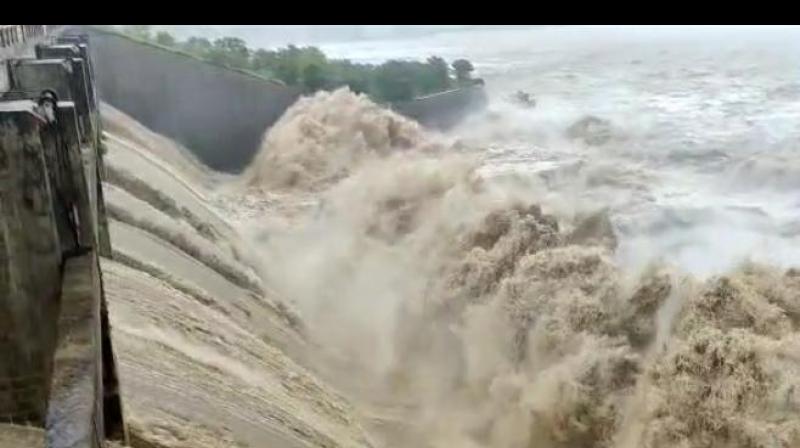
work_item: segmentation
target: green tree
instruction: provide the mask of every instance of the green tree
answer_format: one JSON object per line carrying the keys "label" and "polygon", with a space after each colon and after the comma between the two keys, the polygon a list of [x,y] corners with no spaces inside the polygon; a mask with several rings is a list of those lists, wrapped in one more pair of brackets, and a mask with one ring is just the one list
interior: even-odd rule
{"label": "green tree", "polygon": [[289,45],[287,48],[277,50],[276,59],[273,70],[275,76],[287,84],[292,85],[298,84],[300,76],[300,70],[297,61],[299,57],[299,48],[293,45]]}
{"label": "green tree", "polygon": [[443,89],[440,85],[440,81],[437,77],[434,67],[427,63],[414,61],[412,62],[405,62],[407,69],[411,72],[415,95],[428,94],[443,90]]}
{"label": "green tree", "polygon": [[128,25],[123,28],[123,32],[134,37],[145,40],[151,40],[152,38],[150,25]]}
{"label": "green tree", "polygon": [[208,53],[208,58],[213,62],[235,68],[249,68],[249,50],[242,39],[233,37],[224,37],[215,40],[212,47]]}
{"label": "green tree", "polygon": [[390,60],[380,65],[375,71],[373,96],[377,96],[379,100],[390,102],[411,100],[414,96],[413,74],[408,64],[397,60]]}
{"label": "green tree", "polygon": [[[177,43],[174,37],[166,31],[156,33],[154,40],[162,45],[174,47],[178,45],[186,52],[215,63],[235,68],[249,69],[289,85],[300,86],[307,92],[344,86],[348,86],[354,92],[367,94],[377,101],[385,102],[406,101],[420,95],[443,91],[452,87],[454,80],[451,76],[451,67],[442,57],[432,56],[424,62],[414,61],[391,60],[379,65],[367,64],[355,64],[348,60],[329,60],[320,49],[312,46],[306,47],[289,46],[272,50],[260,49],[252,51],[241,38],[225,37],[210,42],[207,38],[193,37],[181,43]],[[461,85],[481,82],[470,77],[474,69],[471,63],[464,58],[452,62],[452,71],[456,76],[454,81]],[[153,40],[149,25],[136,25],[123,28],[126,32],[139,38]]]}
{"label": "green tree", "polygon": [[206,57],[212,47],[211,43],[208,39],[199,37],[191,37],[186,41],[182,45],[183,50],[189,53],[199,57]]}
{"label": "green tree", "polygon": [[175,39],[169,32],[165,31],[160,31],[155,35],[155,40],[158,44],[169,47],[174,47],[176,43]]}
{"label": "green tree", "polygon": [[332,77],[331,68],[324,54],[317,47],[298,47],[290,44],[287,48],[278,50],[275,54],[274,62],[272,66],[272,70],[276,77],[288,84],[299,84],[303,82],[305,68],[312,65],[318,66],[310,72],[313,76],[320,76],[323,78],[328,78]]}
{"label": "green tree", "polygon": [[464,59],[458,59],[451,64],[455,72],[458,83],[462,85],[467,84],[471,82],[471,74],[474,69],[473,65],[468,60]]}
{"label": "green tree", "polygon": [[304,67],[302,71],[302,80],[303,86],[307,92],[313,92],[321,89],[326,86],[326,78],[321,65],[311,64]]}
{"label": "green tree", "polygon": [[332,87],[347,86],[355,93],[371,93],[371,81],[374,74],[375,66],[370,64],[354,64],[348,60],[333,60],[329,62],[332,80],[331,81]]}
{"label": "green tree", "polygon": [[262,49],[258,49],[252,54],[251,61],[251,67],[254,71],[261,72],[272,72],[272,68],[276,65],[277,57],[276,52]]}
{"label": "green tree", "polygon": [[449,72],[449,67],[447,63],[443,58],[436,56],[428,57],[427,63],[430,67],[434,81],[435,90],[441,91],[448,90],[451,86],[451,80]]}
{"label": "green tree", "polygon": [[298,63],[303,66],[312,64],[323,65],[327,63],[327,59],[324,53],[317,47],[310,46],[308,47],[303,47],[299,48],[296,54],[298,58]]}

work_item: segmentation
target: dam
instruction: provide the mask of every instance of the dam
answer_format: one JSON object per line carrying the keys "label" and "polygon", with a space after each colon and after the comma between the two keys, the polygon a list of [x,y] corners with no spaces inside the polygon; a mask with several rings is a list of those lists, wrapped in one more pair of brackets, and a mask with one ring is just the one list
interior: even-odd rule
{"label": "dam", "polygon": [[[222,176],[205,166],[239,170],[252,155],[231,153],[219,159],[207,149],[221,146],[255,151],[264,128],[272,124],[299,93],[182,57],[88,27],[3,26],[0,96],[0,170],[3,228],[0,250],[0,315],[4,321],[0,358],[0,446],[49,448],[245,446],[373,446],[350,405],[305,367],[308,343],[301,320],[286,302],[261,281],[245,243],[208,198]],[[159,134],[105,101],[110,101],[161,132],[196,148],[192,150]],[[263,97],[268,109],[258,113],[237,99]],[[204,118],[195,113],[208,103],[231,103]],[[173,73],[175,80],[150,78],[160,69]],[[150,103],[148,96],[162,96],[166,91],[178,97]],[[198,89],[223,96],[226,101],[196,95]],[[122,60],[147,68],[143,71],[126,69]],[[410,112],[420,114],[434,107],[426,103]],[[201,77],[188,83],[187,73]],[[256,95],[235,89],[255,89]],[[232,144],[221,144],[235,134]]]}
{"label": "dam", "polygon": [[77,36],[49,37],[46,26],[4,26],[4,51],[14,56],[3,60],[4,84],[0,104],[3,142],[1,149],[3,223],[0,288],[2,292],[3,340],[2,398],[0,407],[3,423],[29,428],[26,438],[48,446],[100,446],[107,437],[125,439],[113,351],[111,344],[99,260],[110,251],[102,185],[103,167],[98,106],[86,40]]}
{"label": "dam", "polygon": [[[290,99],[281,86],[112,33],[87,27],[10,25],[0,28],[0,423],[0,447],[120,448],[369,447],[378,448],[665,447],[800,447],[800,317],[800,270],[788,266],[750,262],[704,277],[663,263],[629,264],[626,256],[643,254],[645,231],[673,250],[672,234],[714,217],[714,210],[671,203],[675,166],[701,167],[681,175],[722,171],[741,154],[680,151],[640,154],[653,140],[613,117],[601,141],[570,139],[570,124],[582,122],[540,97],[543,111],[502,110],[467,118],[455,134],[436,131],[464,117],[428,112],[480,103],[480,90],[452,91],[385,107],[343,88]],[[791,187],[792,159],[778,147],[775,151],[735,165],[738,184],[763,171]],[[769,213],[726,202],[736,191],[730,188],[723,199],[725,225],[712,228],[719,235],[738,222],[764,224]],[[586,75],[552,70],[545,81],[570,92]],[[216,90],[192,94],[175,86],[190,71],[191,86]],[[508,140],[509,128],[538,145],[531,149]],[[797,228],[786,225],[775,231],[790,248]],[[653,86],[660,94],[674,73],[656,72]],[[228,126],[246,111],[252,117],[233,132]],[[773,93],[788,109],[791,87]],[[510,169],[531,165],[537,169],[528,177]],[[203,101],[214,101],[217,109],[200,110]],[[689,71],[690,86],[703,75]],[[141,78],[131,75],[140,60]],[[611,198],[610,210],[596,207]]]}

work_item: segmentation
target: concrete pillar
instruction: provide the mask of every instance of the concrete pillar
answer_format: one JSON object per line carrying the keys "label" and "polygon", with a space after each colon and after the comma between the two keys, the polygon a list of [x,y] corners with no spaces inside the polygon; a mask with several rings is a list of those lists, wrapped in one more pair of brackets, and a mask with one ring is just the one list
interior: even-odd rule
{"label": "concrete pillar", "polygon": [[[86,103],[88,107],[88,118],[92,135],[86,135],[82,145],[86,145],[90,139],[94,154],[92,163],[94,167],[92,172],[87,171],[87,180],[97,187],[90,187],[96,206],[94,210],[99,211],[96,222],[98,235],[99,253],[104,256],[111,256],[111,250],[101,182],[93,182],[103,179],[105,173],[102,153],[99,149],[101,141],[101,125],[99,115],[99,107],[95,85],[93,67],[86,35],[71,35],[58,37],[55,45],[37,45],[36,50],[37,58],[51,60],[64,59],[73,61],[75,70],[79,70],[82,74],[83,79],[75,82],[78,87],[85,86]],[[80,103],[75,100],[79,115],[83,113]],[[76,98],[79,93],[71,92],[71,98]]]}
{"label": "concrete pillar", "polygon": [[81,135],[85,138],[85,143],[95,146],[97,138],[95,117],[89,100],[87,70],[82,59],[19,59],[10,61],[11,89],[28,92],[32,95],[36,95],[45,90],[53,90],[58,96],[58,100],[73,101],[79,116],[79,122],[81,126]]}
{"label": "concrete pillar", "polygon": [[73,43],[67,43],[51,45],[40,44],[36,46],[36,59],[65,59],[69,58],[85,60],[85,77],[88,81],[88,91],[89,101],[94,109],[97,110],[97,104],[96,93],[94,87],[94,82],[93,67],[87,44],[82,42],[77,42]]}
{"label": "concrete pillar", "polygon": [[[36,55],[37,59],[51,60],[66,59],[72,61],[76,69],[82,73],[83,80],[75,81],[80,91],[85,93],[89,111],[87,120],[89,121],[90,134],[86,136],[87,140],[91,140],[96,153],[95,157],[98,175],[102,179],[105,175],[103,156],[99,149],[101,144],[102,127],[99,114],[99,102],[96,90],[94,71],[88,43],[88,35],[73,35],[56,38],[57,44],[48,45],[42,44],[36,46]],[[101,216],[103,230],[107,228],[104,216]],[[110,249],[102,252],[103,256],[110,254]],[[73,92],[73,96],[65,99],[75,98],[79,93]],[[103,241],[108,240],[104,236]],[[97,194],[102,195],[101,191]]]}
{"label": "concrete pillar", "polygon": [[66,154],[68,158],[70,171],[69,180],[64,186],[65,197],[75,208],[75,215],[77,219],[77,225],[79,245],[84,248],[97,247],[99,239],[96,223],[98,219],[97,212],[98,200],[95,185],[97,181],[94,175],[95,170],[95,154],[91,147],[83,146],[78,123],[78,115],[73,102],[59,101],[58,106],[58,117],[57,122]]}
{"label": "concrete pillar", "polygon": [[61,125],[58,120],[57,104],[51,100],[39,100],[39,110],[48,117],[47,123],[40,132],[40,136],[44,150],[44,157],[50,182],[50,193],[53,199],[53,210],[62,254],[69,254],[78,248],[79,242],[77,223],[78,219],[76,186],[71,167],[71,158],[69,152],[69,134],[62,132]]}
{"label": "concrete pillar", "polygon": [[60,282],[61,249],[53,208],[53,200],[45,155],[46,149],[42,136],[48,123],[46,117],[33,101],[0,102],[0,421],[29,422],[42,425],[45,411],[57,312],[57,299]]}

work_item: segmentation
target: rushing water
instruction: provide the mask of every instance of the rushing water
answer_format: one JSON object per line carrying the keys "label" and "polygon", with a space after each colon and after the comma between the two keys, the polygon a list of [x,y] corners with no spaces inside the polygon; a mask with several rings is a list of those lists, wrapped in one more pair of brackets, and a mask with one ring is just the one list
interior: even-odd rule
{"label": "rushing water", "polygon": [[[435,53],[450,60],[464,56],[473,61],[480,76],[486,79],[497,124],[471,133],[492,151],[488,168],[526,173],[550,172],[550,189],[569,195],[570,200],[611,207],[612,220],[620,237],[619,260],[635,264],[658,256],[696,274],[718,273],[747,258],[784,266],[800,264],[800,162],[800,27],[622,27],[572,26],[506,30],[487,30],[444,33],[405,40],[370,41],[322,46],[329,55],[371,63],[391,58],[422,58]],[[619,139],[597,148],[566,141],[559,134],[586,113],[610,120]],[[539,104],[530,112],[503,103],[508,94],[520,89],[534,94]],[[470,136],[472,123],[452,133]]]}
{"label": "rushing water", "polygon": [[[334,55],[368,60],[436,53],[448,58],[467,56],[475,61],[490,90],[491,106],[442,136],[344,89],[299,99],[266,134],[257,157],[219,201],[251,239],[265,284],[295,304],[315,346],[312,360],[327,379],[378,421],[395,420],[395,430],[377,429],[378,446],[521,448],[613,447],[626,448],[796,447],[800,442],[800,295],[800,273],[797,247],[800,237],[800,162],[797,155],[800,84],[791,78],[798,56],[795,29],[569,28],[450,33],[407,41],[370,42],[324,49]],[[571,130],[588,115],[607,121],[601,142]],[[539,104],[531,110],[504,100],[518,88],[532,92]]]}

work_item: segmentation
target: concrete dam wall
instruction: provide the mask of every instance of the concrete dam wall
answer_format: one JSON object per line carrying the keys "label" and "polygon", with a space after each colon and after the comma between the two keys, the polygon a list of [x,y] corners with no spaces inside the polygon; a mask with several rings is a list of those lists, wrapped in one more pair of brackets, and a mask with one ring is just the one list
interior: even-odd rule
{"label": "concrete dam wall", "polygon": [[201,160],[213,168],[226,171],[237,171],[248,162],[259,144],[264,130],[278,119],[284,111],[299,96],[299,91],[246,73],[213,65],[200,60],[153,45],[142,43],[120,35],[95,29],[88,29],[94,58],[98,66],[97,86],[101,99],[135,118],[149,128],[174,139],[192,149]]}
{"label": "concrete dam wall", "polygon": [[[99,258],[110,251],[101,180],[104,170],[92,73],[85,38],[49,35],[50,43],[32,46],[46,36],[41,33],[29,42],[17,40],[13,57],[0,59],[0,71],[6,72],[6,84],[0,91],[0,267],[0,422],[3,426],[0,446],[67,448],[94,448],[103,446],[105,438],[125,439],[108,325]],[[22,432],[19,426],[38,428]]]}
{"label": "concrete dam wall", "polygon": [[416,120],[426,126],[439,129],[446,129],[452,127],[472,112],[484,108],[487,103],[487,97],[485,91],[481,85],[476,85],[443,92],[418,98],[414,100],[394,105],[392,109],[401,114]]}
{"label": "concrete dam wall", "polygon": [[[214,169],[231,172],[241,171],[250,161],[257,151],[264,133],[301,94],[299,89],[282,85],[246,72],[214,65],[191,56],[101,29],[86,28],[92,43],[93,60],[97,63],[97,84],[101,100],[117,108],[151,129],[177,141],[190,149],[203,162]],[[433,95],[396,105],[395,110],[429,127],[446,128],[454,124],[470,111],[486,105],[485,91],[480,85]]]}

